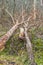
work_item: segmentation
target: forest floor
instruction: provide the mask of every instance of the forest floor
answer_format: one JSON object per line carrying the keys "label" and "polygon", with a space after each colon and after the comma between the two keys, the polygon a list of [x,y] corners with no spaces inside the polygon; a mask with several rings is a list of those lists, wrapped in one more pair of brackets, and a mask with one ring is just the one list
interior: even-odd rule
{"label": "forest floor", "polygon": [[[28,65],[29,64],[27,52],[25,49],[25,47],[22,51],[21,48],[24,47],[23,43],[19,41],[18,42],[18,38],[17,34],[13,35],[15,36],[14,39],[14,47],[15,45],[14,49],[16,50],[18,49],[19,53],[18,51],[19,54],[13,53],[13,55],[11,55],[9,54],[10,48],[11,39],[7,42],[6,46],[8,46],[1,52],[0,53],[0,65],[14,65],[12,64],[17,65]],[[34,49],[33,47],[34,53],[35,61],[37,64],[38,65],[43,65],[43,39],[34,37],[34,32],[35,34],[34,29],[32,29],[32,40],[31,40],[33,44]],[[0,33],[0,37],[5,34],[6,30],[4,33]],[[42,30],[43,33],[43,29],[40,30],[41,31]],[[22,44],[21,45],[21,43],[22,43]],[[16,48],[17,49],[15,49],[15,48]]]}
{"label": "forest floor", "polygon": [[[16,64],[17,65],[28,65],[29,62],[28,59],[27,55],[25,53],[22,57],[22,55],[17,56],[19,55],[9,55],[4,54],[0,55],[0,65],[7,65],[7,64],[11,65],[9,64],[13,65],[14,62],[14,65]],[[43,52],[36,52],[35,55],[35,60],[37,64],[38,65],[43,65]]]}

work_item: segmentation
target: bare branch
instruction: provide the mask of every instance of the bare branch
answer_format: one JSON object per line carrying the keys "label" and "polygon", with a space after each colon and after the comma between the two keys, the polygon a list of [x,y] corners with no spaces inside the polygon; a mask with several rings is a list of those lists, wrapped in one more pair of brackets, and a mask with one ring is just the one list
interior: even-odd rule
{"label": "bare branch", "polygon": [[13,24],[15,24],[14,19],[14,18],[10,12],[6,9],[5,10],[7,13],[11,18],[13,22]]}
{"label": "bare branch", "polygon": [[31,15],[26,21],[29,21],[32,17]]}

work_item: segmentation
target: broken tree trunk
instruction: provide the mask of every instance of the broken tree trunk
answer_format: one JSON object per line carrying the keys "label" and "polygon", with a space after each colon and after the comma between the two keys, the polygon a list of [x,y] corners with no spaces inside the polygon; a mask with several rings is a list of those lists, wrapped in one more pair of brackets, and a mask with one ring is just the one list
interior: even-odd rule
{"label": "broken tree trunk", "polygon": [[14,25],[5,35],[0,38],[0,51],[3,47],[4,49],[4,46],[9,39],[12,35],[14,31],[18,28],[21,23],[17,23],[19,24]]}
{"label": "broken tree trunk", "polygon": [[25,33],[26,45],[27,50],[30,63],[30,65],[36,65],[34,58],[33,50],[32,49],[32,45],[30,40],[28,36],[26,28],[25,29]]}

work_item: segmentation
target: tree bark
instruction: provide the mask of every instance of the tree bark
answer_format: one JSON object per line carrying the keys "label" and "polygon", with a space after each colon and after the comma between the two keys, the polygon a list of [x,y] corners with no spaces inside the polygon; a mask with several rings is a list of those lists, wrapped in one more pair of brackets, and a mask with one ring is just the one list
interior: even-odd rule
{"label": "tree bark", "polygon": [[17,24],[11,28],[5,35],[1,37],[0,42],[0,50],[1,50],[9,39],[15,31],[19,26],[21,24]]}
{"label": "tree bark", "polygon": [[32,49],[32,45],[27,33],[26,29],[25,28],[25,33],[26,45],[27,50],[28,54],[29,62],[30,60],[30,65],[36,65],[34,58],[33,50]]}

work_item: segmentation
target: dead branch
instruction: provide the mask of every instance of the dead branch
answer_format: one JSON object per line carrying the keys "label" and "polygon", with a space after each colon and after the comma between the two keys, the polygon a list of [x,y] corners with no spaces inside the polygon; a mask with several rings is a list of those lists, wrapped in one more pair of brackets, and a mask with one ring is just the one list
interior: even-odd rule
{"label": "dead branch", "polygon": [[11,18],[13,22],[13,24],[15,24],[14,19],[14,18],[10,12],[6,9],[5,10],[7,13]]}

